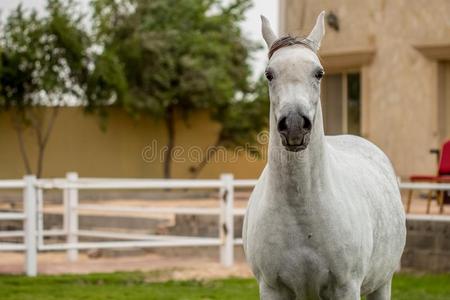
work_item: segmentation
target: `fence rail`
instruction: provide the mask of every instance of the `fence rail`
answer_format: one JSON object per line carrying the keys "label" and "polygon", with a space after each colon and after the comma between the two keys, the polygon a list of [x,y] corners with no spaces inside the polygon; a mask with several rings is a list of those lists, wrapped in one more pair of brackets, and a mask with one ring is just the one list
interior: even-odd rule
{"label": "fence rail", "polygon": [[[37,276],[37,252],[42,251],[67,251],[68,260],[77,261],[78,250],[157,247],[216,246],[220,248],[220,262],[227,267],[233,265],[233,246],[242,244],[242,239],[234,239],[234,217],[245,215],[245,209],[234,207],[234,189],[239,188],[253,188],[257,180],[235,180],[231,174],[223,174],[219,180],[180,180],[97,178],[79,178],[77,173],[68,173],[66,178],[46,179],[38,179],[34,176],[26,176],[21,180],[0,180],[0,189],[11,189],[22,190],[23,198],[23,211],[5,212],[0,212],[0,221],[15,220],[23,222],[23,230],[9,231],[0,231],[0,238],[17,238],[23,237],[23,243],[0,242],[0,251],[25,251],[25,271],[28,276]],[[218,223],[219,233],[218,237],[208,237],[140,234],[109,232],[94,230],[80,230],[78,224],[79,215],[80,211],[97,211],[121,213],[132,213],[137,216],[143,214],[205,215],[218,217]],[[182,189],[214,189],[219,191],[218,207],[150,207],[79,204],[78,190],[131,190],[133,189],[149,190]],[[44,230],[44,190],[62,190],[63,198],[63,228],[56,230]],[[450,190],[450,184],[440,183],[406,183],[400,183],[400,189],[417,190]],[[45,237],[58,237],[65,237],[65,243],[45,244]],[[80,237],[109,239],[109,241],[79,242]]]}
{"label": "fence rail", "polygon": [[3,213],[1,214],[0,215],[0,220],[24,220],[25,218],[25,214],[21,213]]}

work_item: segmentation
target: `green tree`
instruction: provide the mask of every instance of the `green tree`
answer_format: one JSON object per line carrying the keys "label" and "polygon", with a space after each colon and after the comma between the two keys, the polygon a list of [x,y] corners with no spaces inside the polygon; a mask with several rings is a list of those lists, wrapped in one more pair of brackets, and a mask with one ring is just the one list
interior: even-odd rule
{"label": "green tree", "polygon": [[236,99],[218,108],[212,116],[212,118],[221,124],[221,128],[214,144],[209,147],[202,160],[199,164],[190,168],[193,177],[197,177],[201,171],[221,147],[231,149],[237,146],[241,146],[252,155],[259,156],[261,150],[257,144],[261,142],[257,140],[258,135],[264,130],[268,128],[269,100],[267,82],[263,75],[259,80],[252,84],[250,91],[242,95],[241,99]]}
{"label": "green tree", "polygon": [[[105,105],[112,103],[126,91],[126,85],[119,62],[106,52],[98,54],[91,50],[92,42],[83,25],[83,18],[74,1],[48,0],[45,16],[39,16],[35,10],[25,11],[20,5],[10,14],[0,33],[0,46],[1,50],[0,65],[0,110],[10,112],[14,129],[17,134],[20,150],[27,174],[35,173],[39,178],[42,174],[45,151],[61,106],[83,105],[87,111],[104,111]],[[28,130],[32,131],[37,147],[37,159],[35,169],[30,160],[30,149],[25,146],[24,133]]]}
{"label": "green tree", "polygon": [[[124,103],[125,107],[134,114],[145,114],[163,119],[167,130],[167,150],[164,159],[164,177],[171,177],[171,154],[176,142],[175,121],[178,114],[185,118],[194,110],[205,109],[210,110],[212,118],[224,125],[219,139],[221,144],[234,144],[254,132],[252,124],[247,124],[237,131],[234,127],[240,126],[248,113],[252,114],[251,101],[238,102],[237,98],[245,98],[252,92],[250,80],[249,54],[257,46],[245,38],[238,24],[244,17],[244,13],[250,5],[250,0],[235,0],[226,5],[221,0],[93,0],[95,31],[105,50],[115,54],[123,65],[129,91],[129,95]],[[223,118],[228,115],[233,121]],[[251,131],[245,126],[252,127]]]}

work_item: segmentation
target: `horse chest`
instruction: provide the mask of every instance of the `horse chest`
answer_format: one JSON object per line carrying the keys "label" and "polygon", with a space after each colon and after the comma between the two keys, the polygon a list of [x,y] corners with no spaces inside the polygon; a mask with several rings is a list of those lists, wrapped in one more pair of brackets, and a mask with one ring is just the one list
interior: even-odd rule
{"label": "horse chest", "polygon": [[[337,272],[336,276],[341,277],[348,273],[352,266],[352,256],[342,254],[352,252],[355,256],[359,250],[353,248],[354,244],[349,235],[335,236],[333,231],[337,229],[325,223],[312,214],[308,215],[299,215],[299,212],[281,204],[277,209],[262,205],[257,209],[253,210],[248,222],[247,233],[247,257],[257,277],[270,284],[276,284],[281,281],[288,286],[305,291],[310,289],[317,290],[329,283],[329,274]],[[344,226],[338,226],[340,230],[345,231]]]}
{"label": "horse chest", "polygon": [[286,241],[281,245],[277,245],[270,243],[261,251],[257,251],[250,260],[259,282],[263,281],[267,285],[277,289],[282,285],[295,292],[296,295],[304,295],[298,299],[313,299],[315,298],[307,295],[317,295],[323,287],[329,285],[330,263],[327,258],[318,251],[314,246],[307,242],[303,242],[298,239],[293,238],[288,244]]}
{"label": "horse chest", "polygon": [[[328,247],[329,242],[326,237],[315,229],[319,225],[312,221],[307,221],[303,224],[293,217],[285,214],[282,211],[273,213],[264,212],[257,216],[251,225],[248,234],[249,241],[247,244],[248,249],[247,254],[250,262],[255,272],[261,274],[265,280],[274,282],[281,279],[290,281],[294,280],[293,285],[297,286],[304,281],[305,276],[311,277],[312,273],[318,280],[309,279],[308,282],[320,281],[319,278],[324,278],[323,273],[331,267],[330,257],[329,253],[334,249],[338,249],[340,246],[335,244],[333,249]],[[280,214],[284,214],[282,218]]]}

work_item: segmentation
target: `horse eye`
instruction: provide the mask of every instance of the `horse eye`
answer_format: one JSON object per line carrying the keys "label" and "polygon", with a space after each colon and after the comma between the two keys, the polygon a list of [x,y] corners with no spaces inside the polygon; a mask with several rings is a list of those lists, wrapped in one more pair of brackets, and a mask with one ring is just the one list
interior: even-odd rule
{"label": "horse eye", "polygon": [[265,75],[268,81],[272,81],[274,77],[272,72],[271,71],[267,71],[266,70]]}
{"label": "horse eye", "polygon": [[315,76],[315,78],[319,80],[323,78],[324,72],[323,70],[320,70],[316,72],[314,76]]}

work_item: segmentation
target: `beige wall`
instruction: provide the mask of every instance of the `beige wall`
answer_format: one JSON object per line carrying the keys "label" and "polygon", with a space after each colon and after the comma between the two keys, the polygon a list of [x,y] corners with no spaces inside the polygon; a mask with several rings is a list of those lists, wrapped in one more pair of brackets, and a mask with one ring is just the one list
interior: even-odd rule
{"label": "beige wall", "polygon": [[[339,17],[340,31],[336,32],[328,26],[320,53],[326,69],[328,64],[332,73],[359,64],[362,72],[362,118],[363,135],[378,145],[389,155],[398,173],[403,176],[413,173],[435,172],[435,157],[429,154],[429,149],[439,147],[441,142],[438,130],[438,88],[438,65],[436,60],[428,58],[417,50],[415,46],[428,45],[432,47],[442,45],[450,46],[450,1],[446,0],[394,0],[363,1],[359,0],[282,0],[281,11],[282,32],[302,35],[307,34],[313,25],[318,14],[321,10],[332,11]],[[371,56],[370,60],[361,58],[360,52]]]}
{"label": "beige wall", "polygon": [[[161,123],[143,118],[139,120],[133,120],[124,113],[117,110],[111,110],[106,132],[99,129],[98,119],[92,116],[84,115],[79,108],[63,108],[59,115],[46,152],[43,177],[51,177],[62,176],[69,171],[78,171],[80,176],[91,177],[132,177],[151,178],[162,177],[162,162],[158,160],[146,162],[141,155],[148,145],[153,146],[152,141],[157,141],[158,148],[164,146],[166,141],[165,130]],[[173,164],[173,178],[190,178],[189,167],[197,164],[187,157],[187,150],[194,145],[204,150],[214,142],[220,127],[209,120],[208,113],[204,111],[193,115],[187,122],[179,120],[176,127],[176,144],[185,151],[180,157],[180,161]],[[23,176],[24,170],[22,159],[20,155],[16,136],[11,126],[9,115],[4,113],[0,117],[0,178],[17,178]],[[264,165],[264,160],[251,161],[241,152],[237,159],[232,160],[230,155],[225,159],[218,158],[218,162],[207,164],[199,178],[217,178],[223,172],[233,172],[237,178],[254,178],[258,176]],[[27,148],[31,151],[32,161],[35,162],[36,150],[32,135],[28,131],[27,138]]]}
{"label": "beige wall", "polygon": [[[398,173],[404,176],[412,173],[435,172],[435,157],[429,154],[429,149],[439,147],[440,141],[438,129],[438,65],[436,60],[428,58],[413,46],[429,45],[432,49],[436,45],[450,46],[450,1],[446,0],[376,0],[370,1],[347,0],[281,0],[281,31],[305,35],[311,28],[320,10],[331,10],[338,16],[341,28],[337,33],[328,27],[320,55],[328,73],[360,67],[362,75],[362,100],[363,135],[378,145],[390,156]],[[121,177],[138,177],[149,178],[162,176],[162,164],[159,160],[149,163],[142,158],[142,151],[156,139],[160,147],[166,143],[165,130],[161,123],[144,119],[134,121],[119,111],[112,111],[107,132],[100,131],[96,118],[82,114],[78,108],[62,109],[49,144],[45,159],[44,177],[63,176],[66,171],[77,171],[82,176]],[[204,149],[213,143],[220,127],[209,120],[206,111],[190,117],[188,125],[181,121],[177,122],[177,144],[187,151],[192,145]],[[1,114],[0,119],[0,178],[22,177],[24,171],[16,137],[6,114]],[[239,178],[256,178],[264,167],[264,160],[250,161],[243,154],[232,162],[226,160],[209,164],[199,176],[205,178],[217,178],[221,172],[232,172]],[[186,161],[173,164],[173,177],[190,177],[189,167],[194,165],[185,154],[180,156]],[[29,135],[28,144],[34,157],[36,153]]]}

